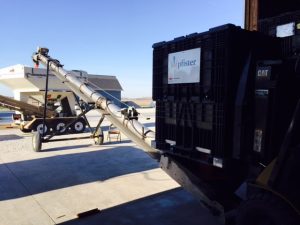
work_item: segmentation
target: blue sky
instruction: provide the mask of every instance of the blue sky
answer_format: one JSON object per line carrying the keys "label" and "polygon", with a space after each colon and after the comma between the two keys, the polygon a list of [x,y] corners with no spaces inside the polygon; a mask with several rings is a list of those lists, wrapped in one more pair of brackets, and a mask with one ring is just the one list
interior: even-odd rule
{"label": "blue sky", "polygon": [[[17,64],[32,65],[31,54],[35,51],[37,46],[49,47],[51,56],[60,60],[66,69],[81,69],[93,74],[116,75],[124,89],[122,96],[127,97],[150,97],[152,93],[152,44],[156,42],[165,41],[181,36],[196,32],[203,32],[214,26],[230,23],[243,26],[244,0],[125,0],[53,0],[49,1],[37,0],[1,0],[0,5],[0,25],[1,29],[0,40],[0,68]],[[0,84],[0,94],[13,95],[10,90]]]}

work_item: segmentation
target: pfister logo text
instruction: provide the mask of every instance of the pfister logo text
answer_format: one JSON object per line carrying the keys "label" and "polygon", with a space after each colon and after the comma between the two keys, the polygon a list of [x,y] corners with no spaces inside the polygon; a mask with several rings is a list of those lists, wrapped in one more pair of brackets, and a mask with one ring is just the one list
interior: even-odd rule
{"label": "pfister logo text", "polygon": [[199,48],[195,48],[197,49],[193,49],[174,53],[170,53],[168,56],[168,84],[185,83],[193,83],[200,82],[200,61],[201,49]]}
{"label": "pfister logo text", "polygon": [[189,60],[183,59],[181,59],[181,61],[176,60],[176,56],[173,56],[173,60],[172,65],[173,69],[175,67],[177,67],[177,69],[180,69],[181,67],[192,66],[196,65],[196,61],[198,60],[194,59]]}

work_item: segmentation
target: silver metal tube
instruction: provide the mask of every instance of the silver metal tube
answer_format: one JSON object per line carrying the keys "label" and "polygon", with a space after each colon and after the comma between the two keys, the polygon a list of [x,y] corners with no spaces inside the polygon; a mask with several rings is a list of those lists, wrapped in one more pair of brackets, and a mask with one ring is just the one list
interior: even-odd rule
{"label": "silver metal tube", "polygon": [[138,145],[145,151],[153,155],[157,155],[159,151],[150,146],[155,137],[155,133],[151,130],[140,123],[136,119],[129,120],[125,119],[121,112],[121,108],[109,101],[99,93],[90,86],[80,79],[75,76],[72,72],[64,70],[60,64],[56,61],[51,59],[48,55],[44,55],[40,53],[36,53],[33,57],[35,61],[37,60],[46,66],[49,60],[49,66],[50,70],[76,94],[86,102],[94,102],[98,108],[107,113],[106,117],[124,134]]}

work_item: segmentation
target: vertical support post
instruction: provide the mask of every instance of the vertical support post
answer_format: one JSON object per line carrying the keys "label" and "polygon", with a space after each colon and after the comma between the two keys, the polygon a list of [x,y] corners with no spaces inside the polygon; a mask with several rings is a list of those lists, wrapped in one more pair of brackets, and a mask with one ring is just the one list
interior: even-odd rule
{"label": "vertical support post", "polygon": [[47,107],[47,103],[48,87],[49,71],[49,64],[51,60],[48,60],[47,63],[46,81],[45,90],[44,105],[43,119],[42,138],[43,140],[45,133],[45,123],[46,117]]}
{"label": "vertical support post", "polygon": [[245,0],[245,10],[244,25],[246,30],[250,30],[251,31],[256,30],[258,29],[257,25],[258,21],[258,14],[259,0]]}
{"label": "vertical support post", "polygon": [[94,137],[96,133],[99,129],[105,117],[105,116],[103,113],[93,133],[93,135]]}

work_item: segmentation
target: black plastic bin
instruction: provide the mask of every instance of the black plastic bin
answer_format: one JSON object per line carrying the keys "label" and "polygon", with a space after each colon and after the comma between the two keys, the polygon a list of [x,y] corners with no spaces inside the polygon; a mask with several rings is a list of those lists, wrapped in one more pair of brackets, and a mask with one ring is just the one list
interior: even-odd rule
{"label": "black plastic bin", "polygon": [[[245,95],[246,104],[242,108],[243,121],[239,122],[244,124],[241,129],[239,137],[246,136],[247,144],[244,140],[238,150],[246,152],[252,150],[254,123],[254,88],[256,61],[260,59],[277,59],[280,55],[280,40],[255,32],[247,31],[233,25],[229,24],[208,30],[210,31],[201,34],[196,33],[167,42],[161,42],[153,45],[153,98],[156,102],[156,144],[157,148],[169,153],[201,161],[221,167],[225,165],[225,159],[242,157],[240,153],[233,154],[235,139],[235,125],[234,119],[237,112],[236,101],[236,96]],[[168,72],[169,54],[194,49],[201,48],[200,63],[200,77],[199,82],[189,83],[168,83]],[[246,84],[245,88],[238,89],[239,85],[244,85],[240,77],[244,77]],[[249,62],[249,68],[244,66]],[[251,123],[253,127],[247,127]]]}

